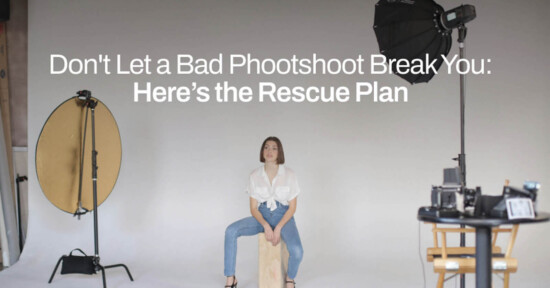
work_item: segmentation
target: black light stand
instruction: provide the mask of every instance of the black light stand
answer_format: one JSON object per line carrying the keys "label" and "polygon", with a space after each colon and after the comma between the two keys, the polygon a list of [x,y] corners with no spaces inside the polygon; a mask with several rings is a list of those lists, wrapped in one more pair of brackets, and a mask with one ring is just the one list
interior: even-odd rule
{"label": "black light stand", "polygon": [[[98,153],[95,148],[95,111],[98,101],[91,98],[91,92],[87,90],[77,91],[79,99],[84,101],[84,106],[86,109],[86,115],[84,131],[83,150],[82,155],[84,155],[84,147],[87,124],[88,109],[91,111],[92,141],[92,170],[93,192],[94,237],[94,245],[95,251],[94,256],[87,256],[83,257],[79,256],[63,255],[58,261],[50,278],[48,283],[51,283],[60,264],[63,260],[62,273],[63,275],[64,265],[68,265],[79,266],[77,267],[68,267],[69,273],[90,274],[87,270],[77,271],[81,268],[88,265],[87,261],[91,260],[94,275],[99,271],[102,273],[103,287],[106,288],[105,269],[108,269],[118,267],[123,267],[126,271],[131,281],[134,281],[132,276],[128,268],[125,264],[118,264],[106,266],[101,266],[100,261],[98,239],[98,221],[97,188],[97,155]],[[80,197],[82,178],[82,166],[83,160],[81,159],[79,198],[79,207],[74,214],[79,216],[88,212],[87,210],[81,211],[81,201]],[[70,261],[66,261],[69,259],[73,259]],[[75,261],[74,259],[81,259]]]}
{"label": "black light stand", "polygon": [[[461,151],[458,157],[458,161],[461,173],[461,191],[464,195],[466,187],[466,166],[465,143],[465,73],[460,73],[460,107],[461,129]],[[459,56],[462,60],[464,57],[464,50],[465,46],[464,42],[467,32],[467,28],[463,24],[458,27],[458,30]],[[465,233],[460,233],[460,247],[465,247],[466,239]],[[460,287],[465,288],[465,274],[460,274]],[[460,61],[460,68],[461,72],[465,71],[464,70],[464,65],[463,61]],[[465,225],[460,225],[461,228],[465,228]]]}
{"label": "black light stand", "polygon": [[[461,135],[461,152],[457,158],[461,172],[461,185],[463,189],[466,187],[466,166],[465,143],[465,81],[466,81],[464,73],[460,73],[460,101]],[[459,36],[457,40],[459,44],[459,60],[464,59],[464,52],[465,46],[464,42],[467,32],[467,28],[463,25],[458,28],[458,32]],[[460,70],[464,72],[464,63],[462,60],[460,63]]]}

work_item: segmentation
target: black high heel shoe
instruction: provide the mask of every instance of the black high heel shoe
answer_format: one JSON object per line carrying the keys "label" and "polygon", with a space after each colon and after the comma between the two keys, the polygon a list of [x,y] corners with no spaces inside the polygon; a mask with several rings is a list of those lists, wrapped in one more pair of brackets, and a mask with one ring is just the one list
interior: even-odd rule
{"label": "black high heel shoe", "polygon": [[285,283],[285,288],[286,288],[286,284],[288,283],[292,283],[294,287],[293,288],[297,287],[296,286],[296,282],[293,280],[286,280]]}
{"label": "black high heel shoe", "polygon": [[230,285],[225,285],[224,288],[237,288],[238,281],[237,283],[236,278],[235,276],[231,276],[229,277],[233,277],[233,283]]}

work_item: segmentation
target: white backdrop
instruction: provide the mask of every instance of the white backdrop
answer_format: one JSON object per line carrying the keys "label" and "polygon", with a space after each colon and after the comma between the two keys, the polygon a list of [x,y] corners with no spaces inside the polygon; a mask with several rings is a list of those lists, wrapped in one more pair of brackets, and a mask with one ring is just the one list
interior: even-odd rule
{"label": "white backdrop", "polygon": [[[245,189],[248,173],[260,164],[257,158],[262,139],[273,134],[283,140],[288,165],[296,171],[302,188],[296,218],[306,253],[297,278],[299,287],[423,287],[424,252],[431,243],[430,227],[415,220],[418,207],[429,204],[430,186],[441,182],[442,168],[455,166],[451,159],[459,153],[459,75],[439,74],[428,84],[410,86],[395,75],[338,76],[228,76],[183,76],[49,75],[49,54],[88,58],[102,54],[173,59],[176,54],[191,54],[197,57],[213,57],[221,53],[252,53],[259,58],[306,57],[316,53],[327,58],[345,58],[378,53],[378,47],[372,27],[375,1],[106,1],[29,1],[29,227],[27,242],[19,263],[0,273],[1,287],[101,287],[100,276],[57,275],[51,285],[45,284],[58,258],[77,246],[93,253],[93,220],[89,215],[79,221],[50,204],[41,191],[34,169],[34,149],[42,126],[55,107],[81,89],[89,89],[109,107],[118,122],[123,145],[122,167],[115,189],[99,210],[102,264],[126,263],[137,281],[131,283],[122,270],[108,270],[108,287],[214,287],[223,285],[223,238],[226,225],[249,214]],[[467,76],[466,146],[469,187],[482,186],[484,194],[500,194],[505,178],[520,187],[525,179],[535,179],[543,183],[538,209],[550,211],[550,199],[545,189],[550,183],[548,123],[550,119],[548,36],[550,2],[544,1],[473,1],[479,17],[469,24],[466,53],[469,58],[491,58],[491,75]],[[384,85],[409,87],[409,102],[389,104],[367,102],[338,104],[282,103],[133,103],[133,82],[170,86],[188,85],[194,81],[210,86],[224,79],[238,85],[255,86],[258,81],[270,81],[282,85],[348,85],[361,81],[378,81]],[[550,236],[550,224],[522,225],[513,255],[519,259],[520,269],[511,279],[512,287],[547,287],[550,249],[545,240]],[[257,287],[257,238],[240,239],[237,272],[241,287]],[[425,264],[427,287],[436,286],[431,264]],[[463,3],[446,0],[440,2],[447,10]],[[458,53],[455,34],[451,55]]]}

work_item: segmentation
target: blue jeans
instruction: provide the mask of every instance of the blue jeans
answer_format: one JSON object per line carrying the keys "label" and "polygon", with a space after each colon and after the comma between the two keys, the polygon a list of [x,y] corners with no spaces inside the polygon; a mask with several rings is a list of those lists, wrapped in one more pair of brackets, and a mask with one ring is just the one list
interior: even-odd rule
{"label": "blue jeans", "polygon": [[[237,221],[228,226],[225,233],[224,273],[225,276],[231,276],[235,275],[237,244],[238,237],[255,235],[265,231],[262,226],[254,217],[250,216]],[[294,279],[297,274],[299,265],[303,256],[303,250],[301,242],[294,218],[293,216],[281,230],[281,238],[286,244],[289,254],[288,268],[287,275],[290,279]],[[258,208],[263,217],[273,229],[279,223],[289,206],[284,206],[277,202],[277,210],[271,211],[263,202]]]}

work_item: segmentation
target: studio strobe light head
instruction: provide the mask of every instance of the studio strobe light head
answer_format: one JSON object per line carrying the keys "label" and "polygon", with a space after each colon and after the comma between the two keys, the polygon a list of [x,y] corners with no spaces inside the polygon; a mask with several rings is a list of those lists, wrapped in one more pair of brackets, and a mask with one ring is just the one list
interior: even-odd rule
{"label": "studio strobe light head", "polygon": [[447,11],[441,14],[441,18],[440,19],[442,26],[448,30],[451,30],[455,28],[462,26],[467,23],[476,18],[476,13],[474,5],[463,5]]}

